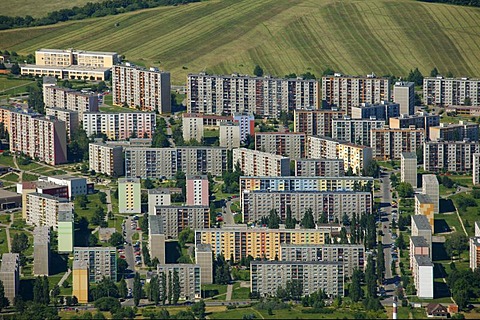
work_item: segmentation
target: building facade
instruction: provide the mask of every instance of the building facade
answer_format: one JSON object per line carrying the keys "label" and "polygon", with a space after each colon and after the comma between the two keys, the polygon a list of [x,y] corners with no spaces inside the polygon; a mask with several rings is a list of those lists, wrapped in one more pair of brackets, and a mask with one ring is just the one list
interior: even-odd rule
{"label": "building facade", "polygon": [[318,176],[334,177],[339,176],[344,176],[345,173],[344,168],[343,160],[339,159],[295,159],[295,176],[313,177]]}
{"label": "building facade", "polygon": [[105,277],[112,279],[115,282],[117,278],[117,266],[116,247],[74,247],[74,261],[83,261],[88,263],[88,281],[91,283],[95,283],[101,281]]}
{"label": "building facade", "polygon": [[149,112],[129,112],[123,113],[89,112],[83,114],[83,120],[82,122],[83,128],[88,136],[103,134],[105,134],[109,140],[126,140],[130,138],[152,138],[154,132],[156,128],[156,124],[155,113]]}
{"label": "building facade", "polygon": [[141,213],[141,184],[140,179],[136,178],[121,178],[123,179],[118,179],[119,213],[137,214]]}
{"label": "building facade", "polygon": [[213,255],[211,247],[209,244],[198,244],[195,248],[195,263],[200,266],[201,272],[201,284],[213,284]]}
{"label": "building facade", "polygon": [[417,157],[416,153],[410,152],[405,152],[401,153],[401,182],[405,182],[410,184],[413,188],[417,188]]}
{"label": "building facade", "polygon": [[149,225],[148,226],[148,246],[149,252],[151,259],[157,258],[159,260],[159,264],[166,264],[166,251],[165,242],[166,238],[165,233],[163,227],[163,221],[162,217],[154,215],[148,215],[148,221]]}
{"label": "building facade", "polygon": [[321,136],[332,137],[332,121],[336,119],[342,119],[346,112],[339,110],[335,108],[329,109],[322,109],[318,110],[312,109],[305,109],[303,108],[294,110],[294,132],[301,132],[305,133],[309,136]]}
{"label": "building facade", "polygon": [[209,206],[209,183],[208,176],[204,175],[196,176],[188,175],[190,176],[186,176],[186,204],[196,206]]}
{"label": "building facade", "polygon": [[393,100],[400,105],[400,114],[413,115],[415,110],[415,82],[395,82],[393,90]]}
{"label": "building facade", "polygon": [[432,200],[426,195],[422,193],[418,194],[415,194],[415,214],[418,215],[422,215],[426,216],[433,232],[434,232],[434,204]]}
{"label": "building facade", "polygon": [[474,166],[474,154],[480,152],[480,141],[433,141],[425,142],[423,150],[424,156],[424,171],[435,172],[444,170],[452,172],[464,172],[472,171]]}
{"label": "building facade", "polygon": [[[168,292],[169,288],[168,283],[173,280],[176,273],[178,276],[180,288],[180,300],[193,301],[201,298],[201,269],[199,265],[189,264],[166,264],[162,265],[158,264],[157,267],[157,274],[159,275],[160,289],[164,285],[167,287],[167,295],[169,294]],[[162,274],[164,274],[168,284],[162,284]]]}
{"label": "building facade", "polygon": [[307,138],[305,133],[288,133],[270,132],[266,132],[262,133],[258,132],[259,133],[255,133],[255,150],[284,156],[292,158],[306,158],[306,142]]}
{"label": "building facade", "polygon": [[93,93],[85,93],[68,88],[46,85],[44,89],[43,95],[45,107],[63,109],[78,112],[79,119],[83,119],[83,114],[87,112],[99,112],[99,106],[98,95]]}
{"label": "building facade", "polygon": [[178,147],[174,148],[125,148],[125,173],[126,177],[156,178],[163,178],[172,179],[179,170],[188,175],[203,175],[209,173],[215,176],[221,176],[227,169],[227,149],[220,147]]}
{"label": "building facade", "polygon": [[480,184],[480,153],[474,153],[473,156],[473,171],[472,176],[473,180],[473,184],[476,185]]}
{"label": "building facade", "polygon": [[210,210],[208,206],[190,206],[156,206],[156,215],[162,218],[163,231],[166,237],[176,239],[181,231],[187,228],[193,229],[204,228],[208,228],[210,225]]}
{"label": "building facade", "polygon": [[241,170],[245,175],[252,176],[286,176],[290,175],[290,158],[278,155],[244,148],[233,149],[233,162],[234,166],[238,164]]}
{"label": "building facade", "polygon": [[155,215],[155,207],[158,206],[170,206],[171,204],[171,194],[168,188],[160,188],[158,189],[149,189],[148,192],[148,213],[151,215]]}
{"label": "building facade", "polygon": [[49,276],[50,252],[50,229],[47,225],[42,227],[36,227],[33,232],[34,240],[33,246],[34,248],[34,261],[33,276]]}
{"label": "building facade", "polygon": [[388,121],[392,117],[396,117],[400,116],[400,108],[399,104],[383,101],[375,104],[364,103],[357,106],[351,107],[351,111],[349,115],[353,119],[369,119],[373,117],[379,120],[384,120]]}
{"label": "building facade", "polygon": [[55,197],[50,195],[35,192],[27,194],[26,213],[26,220],[27,224],[37,226],[44,226],[51,227],[57,230],[58,224],[58,217],[60,212],[72,212],[73,208],[73,203],[69,202],[68,199]]}
{"label": "building facade", "polygon": [[73,132],[78,128],[79,128],[79,116],[78,112],[74,111],[56,108],[45,108],[46,114],[47,116],[54,117],[59,120],[64,122],[65,126],[66,133],[69,140],[70,140]]}
{"label": "building facade", "polygon": [[476,235],[475,237],[471,237],[469,240],[469,246],[470,264],[470,268],[474,271],[477,269],[480,261],[480,238]]}
{"label": "building facade", "polygon": [[65,66],[76,65],[88,67],[111,68],[112,66],[120,61],[120,56],[115,52],[100,52],[69,49],[65,50],[57,49],[47,49],[43,48],[35,52],[35,60],[37,65],[54,66]]}
{"label": "building facade", "polygon": [[171,112],[170,72],[158,71],[158,68],[153,68],[147,69],[138,67],[128,63],[124,65],[114,65],[112,72],[112,88],[113,104],[122,106],[127,105],[134,108],[138,107],[142,110],[147,111],[153,111],[162,114]]}
{"label": "building facade", "polygon": [[429,128],[429,136],[432,141],[461,141],[467,139],[471,141],[478,141],[479,135],[479,125],[475,123],[470,123],[460,120],[458,124],[450,124],[440,123],[439,126],[433,126]]}
{"label": "building facade", "polygon": [[110,145],[100,142],[96,143],[89,143],[89,170],[108,175],[116,177],[124,175],[124,168],[123,151],[121,146]]}
{"label": "building facade", "polygon": [[379,160],[400,160],[402,152],[416,152],[419,147],[421,147],[425,140],[425,133],[424,129],[416,129],[413,127],[406,129],[394,129],[390,128],[376,129],[372,129],[371,134],[371,145],[373,158]]}
{"label": "building facade", "polygon": [[389,119],[389,127],[393,129],[409,128],[413,126],[418,129],[425,129],[426,138],[429,138],[429,133],[430,127],[439,126],[440,124],[440,116],[437,114],[429,114],[424,112],[420,112],[414,115],[408,115],[402,114],[398,117],[393,117]]}
{"label": "building facade", "polygon": [[332,122],[332,138],[352,143],[358,145],[370,146],[371,132],[372,129],[382,129],[385,125],[385,120],[367,119],[352,119],[346,115],[343,119],[334,119]]}
{"label": "building facade", "polygon": [[434,290],[433,269],[434,265],[429,257],[420,255],[414,255],[414,264],[412,269],[412,273],[414,280],[414,284],[417,291],[417,297],[421,298],[430,299],[434,299]]}
{"label": "building facade", "polygon": [[19,294],[20,286],[20,255],[17,253],[2,253],[2,260],[0,270],[0,280],[2,281],[4,288],[4,292],[5,298],[9,299],[9,305],[14,305],[15,298]]}
{"label": "building facade", "polygon": [[241,143],[241,130],[240,126],[238,122],[221,122],[219,128],[219,146],[224,147],[228,149],[239,148]]}
{"label": "building facade", "polygon": [[422,193],[426,195],[434,205],[434,214],[438,214],[439,212],[439,184],[436,175],[432,174],[423,174],[422,177]]}
{"label": "building facade", "polygon": [[58,240],[58,253],[69,253],[73,252],[74,238],[74,216],[73,211],[59,211],[58,216],[58,226],[57,230]]}
{"label": "building facade", "polygon": [[432,229],[427,217],[428,216],[422,215],[412,215],[411,218],[411,236],[413,237],[417,236],[419,237],[423,237],[428,245],[429,249],[429,252],[432,252]]}
{"label": "building facade", "polygon": [[73,276],[72,295],[77,297],[79,303],[85,304],[88,303],[89,287],[89,266],[87,260],[74,260],[73,263],[73,268],[72,272]]}
{"label": "building facade", "polygon": [[195,114],[184,113],[182,116],[182,129],[183,137],[184,141],[188,142],[192,140],[196,140],[197,142],[201,142],[204,136],[204,128],[203,119],[200,114]]}
{"label": "building facade", "polygon": [[446,78],[440,76],[436,77],[425,77],[423,83],[423,95],[426,105],[440,105],[444,106],[455,105],[480,106],[480,79],[456,78]]}

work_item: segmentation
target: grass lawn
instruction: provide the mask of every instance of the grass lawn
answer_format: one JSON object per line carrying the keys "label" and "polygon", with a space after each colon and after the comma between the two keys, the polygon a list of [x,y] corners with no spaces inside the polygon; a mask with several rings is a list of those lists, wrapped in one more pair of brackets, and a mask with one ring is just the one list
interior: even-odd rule
{"label": "grass lawn", "polygon": [[100,111],[102,112],[119,113],[132,112],[136,112],[139,110],[128,108],[126,108],[118,106],[113,106],[109,105],[107,106],[103,106],[99,107]]}
{"label": "grass lawn", "polygon": [[243,223],[243,215],[241,214],[238,214],[234,215],[234,222],[238,224],[239,224]]}
{"label": "grass lawn", "polygon": [[297,306],[289,310],[285,309],[277,310],[273,310],[273,315],[268,315],[267,310],[258,310],[253,307],[239,308],[211,314],[207,316],[212,319],[241,319],[247,315],[255,315],[256,319],[325,319],[353,319],[354,315],[349,311],[343,311],[337,310],[330,314],[319,314],[303,313],[300,311],[304,308]]}
{"label": "grass lawn", "polygon": [[461,194],[454,195],[450,197],[453,201],[453,202],[457,208],[458,207],[457,202],[458,199],[463,196],[463,197],[467,197],[472,199],[476,202],[477,206],[475,207],[468,207],[464,210],[460,210],[459,213],[460,217],[462,220],[469,236],[474,236],[474,222],[478,220],[479,218],[479,213],[480,199],[475,199],[471,196],[468,194],[463,193]]}
{"label": "grass lawn", "polygon": [[472,176],[462,175],[450,175],[449,178],[450,178],[459,185],[466,187],[472,187],[473,185],[473,180]]}
{"label": "grass lawn", "polygon": [[[14,95],[26,92],[26,88],[30,85],[35,84],[35,82],[31,80],[12,78],[14,79],[10,79],[6,76],[0,76],[0,95]],[[2,9],[3,11],[3,7],[2,5]]]}
{"label": "grass lawn", "polygon": [[33,255],[33,236],[31,232],[29,232],[22,230],[14,230],[10,229],[10,236],[13,241],[13,239],[15,234],[25,233],[28,237],[28,239],[29,247],[24,251],[25,256],[28,256]]}
{"label": "grass lawn", "polygon": [[[103,207],[106,215],[107,213],[108,215],[106,204],[102,204],[99,198],[99,193],[97,193],[93,194],[87,195],[89,202],[87,205],[87,209],[86,210],[82,209],[78,206],[77,205],[78,208],[74,211],[81,217],[86,217],[89,221],[90,222],[92,217],[93,217],[95,210],[99,207]],[[89,224],[89,228],[95,229],[93,228],[97,227],[90,224]]]}
{"label": "grass lawn", "polygon": [[251,288],[242,287],[241,288],[237,288],[233,290],[232,295],[232,300],[244,300],[249,299],[250,289]]}
{"label": "grass lawn", "polygon": [[33,161],[26,165],[22,165],[18,163],[18,160],[17,163],[18,164],[20,169],[24,170],[29,171],[35,170],[43,167],[43,166],[34,162]]}
{"label": "grass lawn", "polygon": [[0,217],[0,223],[2,224],[6,224],[10,223],[10,214],[1,214]]}
{"label": "grass lawn", "polygon": [[211,129],[205,129],[204,132],[204,137],[207,138],[218,138],[219,136],[219,130]]}
{"label": "grass lawn", "polygon": [[[43,172],[39,169],[38,169],[34,171],[40,173],[40,172],[45,175],[48,176],[62,175],[67,173],[66,171],[62,170],[51,170]],[[45,167],[44,169],[46,169]]]}
{"label": "grass lawn", "polygon": [[12,172],[13,173],[9,173],[1,178],[1,179],[13,182],[18,182],[19,178],[19,176],[17,174]]}
{"label": "grass lawn", "polygon": [[0,165],[6,166],[10,167],[15,168],[14,162],[13,161],[13,157],[9,155],[1,154],[0,157]]}
{"label": "grass lawn", "polygon": [[26,173],[24,172],[22,175],[22,181],[34,181],[38,180],[39,176],[37,175]]}
{"label": "grass lawn", "polygon": [[7,236],[5,228],[1,228],[0,231],[0,252],[1,254],[5,253],[9,253],[8,248]]}
{"label": "grass lawn", "polygon": [[225,300],[226,297],[227,285],[211,284],[207,284],[209,285],[202,285],[202,294],[205,298],[209,297],[213,297],[212,300]]}
{"label": "grass lawn", "polygon": [[49,286],[51,290],[55,285],[57,285],[59,281],[60,281],[64,274],[64,272],[53,275],[50,275],[48,276]]}

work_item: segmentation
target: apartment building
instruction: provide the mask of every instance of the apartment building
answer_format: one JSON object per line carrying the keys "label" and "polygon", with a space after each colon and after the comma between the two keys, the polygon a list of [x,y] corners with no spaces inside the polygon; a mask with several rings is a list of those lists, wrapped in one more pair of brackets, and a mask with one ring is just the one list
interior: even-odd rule
{"label": "apartment building", "polygon": [[20,274],[20,257],[18,253],[2,253],[2,260],[0,270],[0,280],[2,281],[4,288],[4,295],[8,300],[10,305],[14,306],[15,298],[19,294]]}
{"label": "apartment building", "polygon": [[414,279],[414,284],[417,291],[417,297],[427,299],[434,299],[434,292],[433,269],[434,265],[430,257],[419,255],[415,255],[413,262],[412,275]]}
{"label": "apartment building", "polygon": [[85,93],[71,89],[57,86],[45,85],[44,87],[43,96],[45,107],[50,108],[56,108],[78,112],[79,119],[83,119],[83,114],[87,112],[99,112],[99,104],[98,95],[93,93]]}
{"label": "apartment building", "polygon": [[371,145],[373,158],[379,160],[400,160],[402,152],[416,152],[419,147],[421,147],[425,140],[425,129],[416,129],[413,127],[406,129],[395,129],[386,127],[382,129],[372,129],[371,134]]}
{"label": "apartment building", "polygon": [[342,221],[343,216],[346,214],[351,218],[356,215],[359,220],[361,215],[372,213],[372,194],[368,192],[338,191],[333,191],[327,192],[323,191],[244,191],[241,198],[241,205],[244,223],[256,222],[260,221],[262,217],[267,217],[273,208],[284,223],[287,212],[290,208],[292,218],[301,221],[306,211],[311,208],[315,223],[323,218],[327,218],[329,222]]}
{"label": "apartment building", "polygon": [[11,131],[11,114],[15,109],[5,106],[0,106],[0,123],[3,123],[4,129],[5,130],[10,133]]}
{"label": "apartment building", "polygon": [[140,179],[136,178],[121,178],[123,179],[118,179],[119,213],[137,214],[141,213],[141,183]]}
{"label": "apartment building", "polygon": [[166,249],[165,244],[166,238],[163,226],[163,219],[161,216],[153,215],[149,214],[148,219],[148,246],[149,252],[151,259],[157,258],[160,264],[166,264]]}
{"label": "apartment building", "polygon": [[198,244],[195,248],[195,263],[200,266],[201,272],[201,284],[213,284],[213,255],[211,247],[209,244]]}
{"label": "apartment building", "polygon": [[389,127],[394,129],[409,128],[412,126],[415,126],[415,128],[420,129],[420,128],[424,129],[428,139],[430,127],[439,126],[440,124],[440,116],[437,114],[431,114],[420,112],[414,115],[408,115],[402,114],[398,117],[394,117],[389,119]]}
{"label": "apartment building", "polygon": [[[201,291],[201,267],[196,264],[158,264],[157,267],[157,275],[159,275],[160,289],[164,285],[167,289],[167,296],[169,288],[168,283],[172,283],[176,273],[178,275],[180,287],[180,300],[190,301],[194,301],[198,299],[202,298]],[[162,284],[162,274],[164,274],[167,282],[166,284]]]}
{"label": "apartment building", "polygon": [[252,176],[288,176],[290,173],[290,158],[278,155],[244,148],[233,149],[233,162],[234,166],[238,164],[241,170],[245,175]]}
{"label": "apartment building", "polygon": [[342,119],[347,112],[339,110],[335,108],[329,109],[321,109],[317,110],[313,109],[294,109],[294,132],[301,132],[305,133],[309,136],[321,136],[332,137],[332,121],[336,119]]}
{"label": "apartment building", "polygon": [[101,173],[107,175],[116,177],[124,175],[124,168],[123,151],[121,146],[110,145],[101,142],[89,143],[89,170],[97,173]]}
{"label": "apartment building", "polygon": [[42,194],[47,194],[52,196],[57,197],[68,199],[68,186],[60,186],[50,182],[40,181],[32,181],[30,182],[25,182],[17,183],[17,187],[16,192],[22,195],[22,218],[26,220],[27,218],[27,195],[36,192]]}
{"label": "apartment building", "polygon": [[426,216],[428,220],[432,230],[433,233],[434,231],[434,204],[430,197],[425,194],[421,193],[422,194],[415,194],[415,214],[418,215],[422,215]]}
{"label": "apartment building", "polygon": [[446,106],[445,109],[445,113],[450,114],[448,113],[452,113],[456,115],[465,116],[476,117],[480,116],[480,108],[478,108],[478,106],[471,107],[473,106]]}
{"label": "apartment building", "polygon": [[163,178],[172,179],[179,170],[188,175],[203,175],[209,173],[215,176],[221,176],[227,169],[227,149],[220,147],[178,147],[174,148],[125,148],[125,173],[126,177],[156,178]]}
{"label": "apartment building", "polygon": [[59,211],[57,220],[58,224],[57,232],[58,250],[59,253],[69,253],[73,252],[74,236],[74,216],[73,211],[68,210],[64,211]]}
{"label": "apartment building", "polygon": [[74,247],[74,261],[83,261],[88,263],[88,281],[91,283],[95,283],[101,281],[105,277],[110,278],[115,282],[117,279],[117,266],[116,247]]}
{"label": "apartment building", "polygon": [[339,159],[295,159],[295,176],[313,177],[320,176],[333,177],[337,177],[344,176],[345,173],[344,168],[343,160]]}
{"label": "apartment building", "polygon": [[439,184],[436,175],[432,174],[423,174],[422,177],[422,193],[426,195],[434,205],[434,214],[438,214],[439,212]]}
{"label": "apartment building", "polygon": [[187,79],[187,113],[224,114],[231,115],[235,113],[249,113],[274,118],[278,118],[281,112],[285,112],[302,107],[308,107],[316,109],[319,107],[318,90],[318,82],[314,80],[292,79],[284,79],[269,77],[253,77],[235,74],[229,75],[208,75],[204,73],[198,74],[188,74]]}
{"label": "apartment building", "polygon": [[149,112],[128,112],[124,113],[88,112],[83,114],[83,128],[88,136],[103,134],[105,134],[109,140],[126,140],[130,138],[152,138],[154,132],[156,128],[156,124],[155,113]]}
{"label": "apartment building", "polygon": [[182,116],[182,132],[184,141],[188,142],[192,140],[196,140],[197,142],[201,142],[204,136],[204,125],[202,115],[198,114],[194,114],[184,113]]}
{"label": "apartment building", "polygon": [[155,215],[162,217],[163,232],[167,238],[171,238],[176,239],[181,231],[187,228],[193,229],[204,228],[208,228],[210,225],[210,211],[209,206],[192,206],[188,205],[184,206],[174,206],[159,206],[155,207]]}
{"label": "apartment building", "polygon": [[458,124],[450,124],[440,123],[439,126],[433,126],[429,128],[429,136],[432,141],[461,141],[467,139],[471,141],[478,141],[479,137],[479,125],[475,123],[469,123],[461,120]]}
{"label": "apartment building", "polygon": [[366,103],[350,107],[351,111],[348,115],[353,119],[368,119],[374,117],[379,120],[387,120],[392,117],[396,117],[400,116],[400,108],[399,104],[385,101],[382,101],[379,103],[372,104]]}
{"label": "apartment building", "polygon": [[158,206],[170,206],[171,204],[171,194],[168,188],[160,188],[158,189],[151,189],[147,190],[148,194],[148,213],[151,215],[155,215],[155,207]]}
{"label": "apartment building", "polygon": [[207,175],[187,175],[186,178],[186,204],[194,206],[209,206],[209,181]]}
{"label": "apartment building", "polygon": [[281,252],[280,261],[290,261],[294,262],[303,261],[320,261],[341,262],[343,265],[343,269],[345,278],[351,278],[355,269],[363,271],[366,264],[365,253],[365,248],[363,245],[351,244],[328,244],[318,245],[306,244],[302,245],[290,244],[281,244]]}
{"label": "apartment building", "polygon": [[410,269],[413,269],[414,265],[414,259],[415,255],[419,255],[426,256],[432,258],[432,252],[429,251],[429,245],[423,236],[411,236],[409,242],[410,267]]}
{"label": "apartment building", "polygon": [[77,297],[79,303],[85,304],[88,303],[89,287],[89,268],[88,261],[80,260],[75,260],[72,265],[73,269],[72,272],[73,276],[72,293],[73,296]]}
{"label": "apartment building", "polygon": [[352,119],[345,115],[343,119],[336,119],[332,120],[332,138],[352,143],[359,145],[370,146],[371,130],[374,129],[382,129],[385,125],[385,120],[377,120],[373,117],[370,119]]}
{"label": "apartment building", "polygon": [[472,176],[473,180],[473,184],[476,185],[480,184],[480,153],[474,153],[473,156],[473,171]]}
{"label": "apartment building", "polygon": [[435,172],[444,170],[452,172],[465,172],[472,171],[474,167],[474,154],[479,153],[480,151],[480,141],[466,141],[435,141],[425,142],[423,150],[424,156],[424,171]]}
{"label": "apartment building", "polygon": [[250,255],[255,258],[264,258],[268,260],[273,260],[281,255],[280,244],[325,244],[326,240],[330,235],[332,231],[338,232],[340,228],[297,229],[284,229],[250,228],[245,225],[224,226],[221,228],[195,229],[195,245],[204,244],[209,244],[215,256],[222,255],[228,260],[232,257],[235,261],[239,261],[243,257],[245,258]]}
{"label": "apartment building", "polygon": [[414,236],[423,237],[428,245],[429,249],[429,252],[432,252],[432,229],[427,217],[428,216],[422,215],[412,215],[411,218],[411,234],[412,238]]}
{"label": "apartment building", "polygon": [[68,199],[72,199],[78,195],[87,195],[89,187],[87,183],[87,179],[86,178],[68,175],[55,175],[57,176],[40,177],[38,181],[42,181],[54,183],[55,185],[66,186],[68,191]]}
{"label": "apartment building", "polygon": [[63,66],[54,66],[40,65],[27,64],[20,66],[21,71],[21,75],[33,77],[42,77],[46,76],[50,77],[54,77],[58,79],[73,80],[79,80],[102,81],[109,79],[110,75],[110,68],[95,67],[81,66],[77,65]]}
{"label": "apartment building", "polygon": [[54,117],[59,120],[64,122],[65,126],[66,133],[69,140],[71,139],[72,135],[73,132],[78,128],[79,128],[80,123],[79,122],[79,116],[78,112],[74,111],[56,108],[45,108],[46,114],[47,116]]}
{"label": "apartment building", "polygon": [[219,146],[224,147],[228,149],[239,148],[241,143],[241,130],[240,126],[238,122],[221,122],[219,128]]}
{"label": "apartment building", "polygon": [[67,211],[71,212],[73,209],[73,203],[69,202],[68,199],[55,197],[50,195],[34,192],[26,195],[26,220],[27,224],[37,226],[44,226],[51,227],[55,230],[57,230],[59,213]]}
{"label": "apartment building", "polygon": [[414,188],[418,187],[417,186],[417,157],[416,153],[410,152],[405,152],[401,153],[401,182],[405,182],[410,184]]}
{"label": "apartment building", "polygon": [[112,72],[112,90],[113,104],[122,106],[127,105],[132,108],[139,108],[144,111],[153,111],[162,114],[171,112],[170,72],[161,71],[157,68],[151,68],[147,69],[139,67],[129,63],[124,65],[114,65]]}
{"label": "apartment building", "polygon": [[393,100],[400,105],[400,114],[413,115],[415,112],[415,82],[407,82],[399,81],[394,84],[393,91]]}
{"label": "apartment building", "polygon": [[480,237],[476,236],[469,239],[470,255],[470,268],[474,271],[477,269],[480,261]]}
{"label": "apartment building", "polygon": [[306,134],[298,132],[291,133],[269,132],[262,132],[264,133],[257,132],[255,135],[255,150],[261,151],[293,158],[302,158],[306,157]]}
{"label": "apartment building", "polygon": [[293,176],[287,177],[252,177],[242,176],[240,179],[240,197],[242,202],[243,193],[246,191],[268,191],[272,192],[277,191],[356,191],[360,190],[367,191],[372,191],[373,183],[374,179],[370,177],[346,176],[344,177],[297,177]]}
{"label": "apartment building", "polygon": [[423,84],[423,94],[424,100],[427,105],[440,105],[444,106],[455,105],[480,106],[480,79],[458,78],[445,78],[441,76],[437,77],[425,77]]}
{"label": "apartment building", "polygon": [[299,261],[295,262],[291,261],[252,261],[250,265],[251,274],[250,279],[251,292],[257,292],[261,297],[273,295],[280,288],[286,288],[286,281],[298,280],[302,285],[302,296],[312,294],[319,291],[323,291],[330,297],[342,297],[344,294],[344,272],[342,262],[308,261],[303,262]]}
{"label": "apartment building", "polygon": [[62,164],[67,162],[67,151],[65,123],[49,116],[45,117],[39,114],[27,111],[16,111],[11,113],[11,131],[9,136],[10,142],[10,151],[22,153],[32,158],[46,163],[50,165]]}
{"label": "apartment building", "polygon": [[349,113],[351,107],[366,103],[374,104],[383,101],[390,101],[391,95],[390,89],[391,85],[391,81],[387,78],[381,78],[377,77],[373,74],[363,77],[345,76],[339,73],[334,73],[336,74],[322,77],[322,100],[324,100],[328,106],[336,106],[345,110]]}
{"label": "apartment building", "polygon": [[243,142],[247,141],[246,140],[248,135],[254,136],[255,121],[253,113],[234,113],[236,112],[232,113],[233,117],[233,121],[239,125],[240,129],[240,140]]}
{"label": "apartment building", "polygon": [[100,52],[79,50],[69,49],[65,50],[55,49],[47,49],[43,48],[35,52],[35,60],[37,65],[54,66],[66,66],[75,65],[89,67],[110,68],[121,60],[119,55],[115,52]]}
{"label": "apartment building", "polygon": [[34,261],[33,276],[49,276],[50,252],[50,228],[46,226],[41,227],[35,227],[33,234],[34,240],[33,244],[34,250]]}
{"label": "apartment building", "polygon": [[316,159],[339,159],[343,160],[344,166],[344,170],[347,171],[351,168],[354,174],[360,174],[364,168],[368,166],[372,159],[372,149],[368,147],[326,137],[312,136],[308,138],[308,157]]}

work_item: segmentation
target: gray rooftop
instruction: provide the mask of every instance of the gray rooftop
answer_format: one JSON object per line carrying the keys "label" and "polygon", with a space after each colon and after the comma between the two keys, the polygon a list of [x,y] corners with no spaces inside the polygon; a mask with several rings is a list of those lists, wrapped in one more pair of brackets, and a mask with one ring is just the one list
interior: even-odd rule
{"label": "gray rooftop", "polygon": [[148,190],[148,194],[170,194],[170,190],[167,188],[158,188],[156,189],[150,189]]}
{"label": "gray rooftop", "polygon": [[163,221],[162,217],[160,216],[154,215],[150,215],[148,216],[149,222],[149,232],[151,235],[156,234],[164,234]]}
{"label": "gray rooftop", "polygon": [[73,270],[78,270],[87,269],[88,267],[88,261],[84,260],[74,260],[73,263]]}
{"label": "gray rooftop", "polygon": [[433,203],[428,195],[421,193],[417,194],[415,194],[415,198],[421,203],[429,203],[433,204]]}
{"label": "gray rooftop", "polygon": [[212,250],[211,245],[209,244],[197,244],[196,247],[196,252],[211,252]]}
{"label": "gray rooftop", "polygon": [[206,175],[186,175],[186,179],[189,180],[208,180],[208,176]]}
{"label": "gray rooftop", "polygon": [[89,251],[87,252],[94,251],[107,251],[111,252],[116,253],[116,248],[114,247],[74,247],[74,252],[82,252]]}
{"label": "gray rooftop", "polygon": [[1,265],[0,272],[14,272],[18,269],[19,265],[19,254],[15,253],[4,253],[2,256],[2,261]]}
{"label": "gray rooftop", "polygon": [[417,157],[416,153],[410,152],[402,152],[401,155],[403,158],[408,159],[415,159],[416,161]]}
{"label": "gray rooftop", "polygon": [[436,176],[437,175],[431,174],[426,174],[422,175],[422,181],[424,186],[425,184],[426,183],[434,184],[438,185],[438,180]]}
{"label": "gray rooftop", "polygon": [[21,196],[21,195],[15,192],[13,192],[6,190],[0,189],[0,198],[2,198],[17,197]]}
{"label": "gray rooftop", "polygon": [[426,240],[423,236],[411,236],[410,239],[415,247],[429,247]]}
{"label": "gray rooftop", "polygon": [[119,179],[118,180],[118,184],[125,183],[139,183],[141,182],[140,178],[121,178]]}
{"label": "gray rooftop", "polygon": [[59,211],[58,214],[58,222],[73,222],[74,220],[74,216],[72,211]]}
{"label": "gray rooftop", "polygon": [[431,231],[431,227],[428,221],[428,218],[424,215],[413,215],[412,218],[412,224],[414,223],[417,227],[418,230],[427,230]]}
{"label": "gray rooftop", "polygon": [[37,244],[45,244],[49,242],[50,240],[50,228],[46,226],[41,226],[43,227],[37,227],[35,228],[33,233],[34,237],[34,245]]}
{"label": "gray rooftop", "polygon": [[301,244],[284,243],[280,244],[281,248],[351,248],[364,249],[364,246],[360,244]]}
{"label": "gray rooftop", "polygon": [[420,266],[432,266],[433,268],[433,264],[432,261],[429,256],[417,255],[414,256],[416,263]]}
{"label": "gray rooftop", "polygon": [[60,202],[69,202],[68,199],[64,198],[57,197],[47,194],[43,194],[35,192],[36,193],[31,193],[27,194],[27,197],[32,196],[34,196],[46,199],[53,200]]}
{"label": "gray rooftop", "polygon": [[251,261],[251,265],[338,265],[343,266],[343,262],[327,261],[259,261],[253,260],[255,261]]}

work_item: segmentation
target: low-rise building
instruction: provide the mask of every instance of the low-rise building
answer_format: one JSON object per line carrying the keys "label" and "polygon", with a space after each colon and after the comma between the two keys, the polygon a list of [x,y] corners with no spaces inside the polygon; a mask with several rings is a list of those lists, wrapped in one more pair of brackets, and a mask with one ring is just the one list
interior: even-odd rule
{"label": "low-rise building", "polygon": [[123,151],[121,146],[110,145],[101,142],[89,143],[89,170],[108,175],[116,177],[124,175],[124,168]]}
{"label": "low-rise building", "polygon": [[255,150],[284,156],[292,158],[306,158],[306,134],[298,132],[289,133],[271,132],[266,132],[260,133],[255,133]]}
{"label": "low-rise building", "polygon": [[233,149],[233,164],[236,165],[238,164],[241,170],[245,175],[252,176],[288,176],[290,173],[290,158],[278,155],[245,148]]}
{"label": "low-rise building", "polygon": [[141,213],[141,184],[140,179],[136,178],[123,178],[118,180],[119,209],[119,213],[137,214]]}
{"label": "low-rise building", "polygon": [[340,262],[317,262],[308,261],[304,262],[300,261],[296,262],[288,261],[252,261],[250,265],[250,279],[251,292],[257,292],[261,297],[273,295],[280,287],[285,288],[287,281],[299,281],[302,285],[302,296],[311,294],[319,291],[323,291],[330,297],[342,297],[344,294],[344,277],[343,264]]}
{"label": "low-rise building", "polygon": [[179,233],[186,228],[194,229],[201,228],[208,228],[210,225],[210,211],[209,206],[198,206],[159,206],[155,207],[155,215],[162,217],[163,232],[167,238],[178,238]]}
{"label": "low-rise building", "polygon": [[195,248],[195,263],[200,266],[201,272],[201,284],[213,284],[213,255],[211,247],[209,244],[198,244]]}
{"label": "low-rise building", "polygon": [[83,261],[88,263],[88,281],[91,283],[95,283],[101,281],[105,277],[109,278],[116,282],[117,278],[117,264],[116,247],[74,247],[74,261]]}
{"label": "low-rise building", "polygon": [[17,253],[2,253],[2,260],[0,270],[0,279],[3,283],[4,291],[5,298],[7,298],[10,305],[14,305],[15,299],[19,293],[20,277],[20,255]]}
{"label": "low-rise building", "polygon": [[[175,273],[178,277],[180,289],[180,300],[193,301],[201,298],[201,269],[200,265],[196,264],[158,264],[157,267],[157,273],[159,276],[160,288],[164,285],[167,289],[167,295],[169,294],[168,292],[169,288],[168,283],[173,282],[175,278]],[[167,282],[166,284],[162,284],[162,274],[164,274]]]}
{"label": "low-rise building", "polygon": [[428,256],[419,255],[415,255],[413,262],[412,274],[414,279],[414,284],[417,291],[417,297],[427,299],[434,299],[434,292],[433,269],[434,265],[431,260]]}
{"label": "low-rise building", "polygon": [[33,232],[34,240],[33,246],[34,248],[34,261],[33,276],[49,276],[50,252],[50,228],[45,226],[41,227],[36,227]]}
{"label": "low-rise building", "polygon": [[82,177],[78,177],[70,175],[58,175],[45,178],[39,178],[39,180],[47,181],[55,184],[61,186],[67,186],[68,190],[68,199],[72,199],[78,195],[84,195],[88,194],[88,188],[87,179]]}
{"label": "low-rise building", "polygon": [[319,176],[325,176],[329,177],[344,176],[345,174],[343,160],[339,159],[295,159],[295,176],[302,176],[306,177]]}
{"label": "low-rise building", "polygon": [[108,79],[110,75],[110,68],[96,67],[81,66],[77,65],[63,66],[53,66],[37,65],[27,64],[20,67],[21,71],[21,75],[25,75],[33,77],[42,77],[46,76],[50,77],[54,77],[58,79],[73,80],[81,80],[100,81],[104,81]]}

